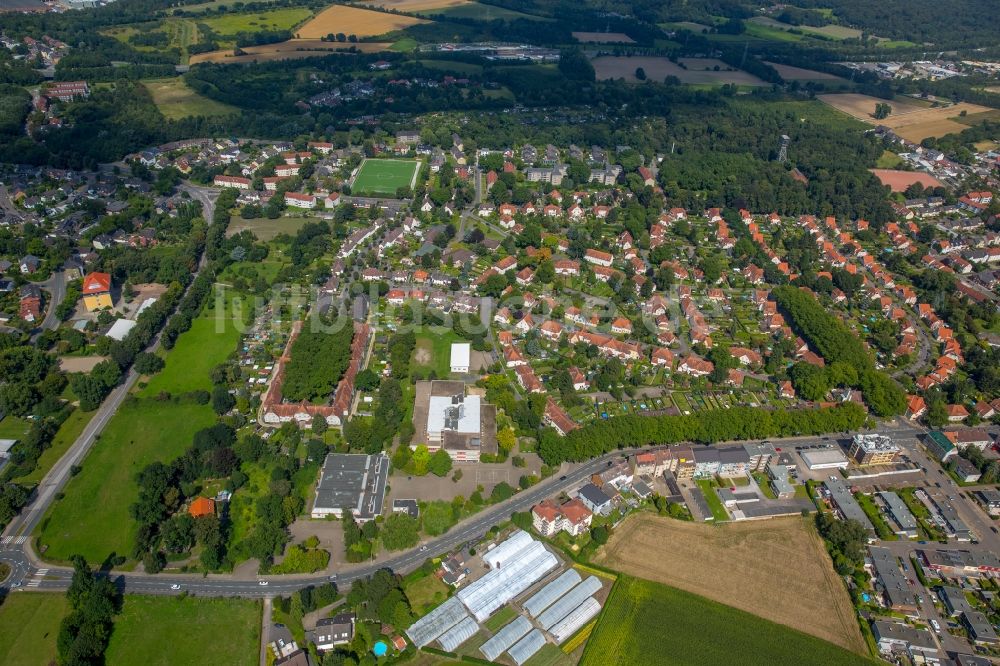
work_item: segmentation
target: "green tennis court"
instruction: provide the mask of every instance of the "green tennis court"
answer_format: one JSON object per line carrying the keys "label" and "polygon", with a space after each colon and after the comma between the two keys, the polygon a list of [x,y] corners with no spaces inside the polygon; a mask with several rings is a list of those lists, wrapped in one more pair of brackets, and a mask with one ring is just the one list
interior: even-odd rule
{"label": "green tennis court", "polygon": [[394,195],[399,187],[413,187],[420,162],[412,160],[380,159],[364,159],[355,177],[352,187],[352,193],[356,195],[372,194],[377,195]]}

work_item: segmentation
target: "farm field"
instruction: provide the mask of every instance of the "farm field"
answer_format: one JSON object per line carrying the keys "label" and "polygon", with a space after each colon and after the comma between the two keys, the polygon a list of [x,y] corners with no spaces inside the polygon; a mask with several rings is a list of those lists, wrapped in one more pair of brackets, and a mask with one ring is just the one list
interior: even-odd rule
{"label": "farm field", "polygon": [[316,218],[290,217],[283,217],[275,219],[262,218],[247,220],[234,215],[227,229],[227,236],[233,236],[245,230],[249,230],[261,241],[267,242],[272,240],[280,234],[295,234],[306,222],[317,221]]}
{"label": "farm field", "polygon": [[769,62],[765,62],[775,69],[782,78],[788,81],[832,81],[847,82],[843,78],[824,72],[806,69],[793,66]]}
{"label": "farm field", "polygon": [[296,37],[307,39],[318,39],[330,33],[342,33],[359,37],[365,37],[383,34],[427,22],[422,19],[407,16],[374,11],[343,5],[333,5],[320,13],[296,31]]}
{"label": "farm field", "polygon": [[106,653],[107,664],[143,664],[147,666],[197,666],[203,664],[239,666],[256,662],[259,651],[261,606],[259,602],[247,600],[126,595],[121,614],[115,617],[114,629]]}
{"label": "farm field", "polygon": [[261,12],[245,13],[227,13],[216,17],[203,19],[199,21],[215,32],[223,36],[231,36],[243,32],[257,32],[267,30],[273,31],[290,29],[310,17],[313,12],[304,8],[283,8]]}
{"label": "farm field", "polygon": [[190,89],[181,77],[174,78],[147,80],[142,83],[150,93],[154,102],[164,117],[171,121],[191,116],[201,116],[208,117],[225,115],[239,112],[236,108],[201,95]]}
{"label": "farm field", "polygon": [[367,193],[379,195],[394,195],[398,188],[414,186],[420,163],[413,160],[373,159],[365,159],[362,163],[351,184],[352,192],[356,194]]}
{"label": "farm field", "polygon": [[470,3],[472,0],[364,0],[358,4],[378,7],[389,10],[394,10],[404,12],[420,12],[453,7]]}
{"label": "farm field", "polygon": [[915,183],[919,183],[925,187],[935,187],[942,186],[941,182],[930,174],[920,172],[904,171],[889,169],[878,168],[870,170],[883,184],[889,186],[893,192],[903,192],[911,185]]}
{"label": "farm field", "polygon": [[[890,101],[859,94],[833,94],[817,96],[820,100],[845,113],[872,125],[883,125],[892,129],[902,138],[918,143],[927,137],[939,137],[951,133],[961,131],[978,121],[970,117],[979,114],[988,114],[980,117],[984,120],[992,116],[993,108],[967,103],[961,103],[939,108],[933,108],[922,105],[916,101],[895,99]],[[876,103],[888,102],[892,108],[892,113],[886,118],[877,121],[872,117]],[[964,110],[966,116],[959,121],[960,115]]]}
{"label": "farm field", "polygon": [[725,71],[721,66],[719,71],[714,71],[713,67],[720,61],[708,59],[682,59],[688,68],[683,68],[664,57],[647,57],[602,56],[592,60],[598,80],[622,78],[629,82],[638,82],[635,76],[636,69],[642,67],[648,79],[662,82],[667,76],[676,76],[681,82],[691,84],[715,84],[720,85],[730,83],[753,86],[767,85],[761,79],[742,71]]}
{"label": "farm field", "polygon": [[433,10],[425,10],[420,13],[448,18],[470,19],[484,21],[502,20],[507,21],[518,19],[545,21],[552,20],[547,18],[521,12],[494,5],[475,2],[469,2]]}
{"label": "farm field", "polygon": [[[860,653],[866,651],[848,594],[834,571],[819,537],[805,520],[798,517],[707,526],[641,514],[628,520],[614,532],[608,544],[599,551],[595,561],[609,568],[670,585],[741,609]],[[761,563],[781,563],[777,566],[765,566]]]}
{"label": "farm field", "polygon": [[[823,664],[827,666],[858,666],[875,662],[838,646],[750,614],[665,585],[623,575],[615,585],[584,650],[579,666],[601,666],[612,663],[629,664],[635,666],[696,666],[738,662],[750,666],[797,666],[804,663]],[[726,564],[739,560],[732,558]]]}
{"label": "farm field", "polygon": [[571,32],[572,36],[582,43],[634,43],[634,40],[624,33],[608,32]]}
{"label": "farm field", "polygon": [[34,593],[8,594],[0,606],[0,664],[46,664],[55,663],[60,623],[68,608],[65,594]]}
{"label": "farm field", "polygon": [[393,45],[387,42],[364,42],[353,44],[322,41],[318,39],[293,39],[285,42],[265,45],[243,47],[242,51],[247,55],[233,56],[233,49],[223,49],[194,55],[189,58],[189,64],[208,62],[238,63],[263,62],[326,56],[341,51],[346,51],[352,47],[363,53],[373,53],[389,50]]}
{"label": "farm field", "polygon": [[862,31],[857,29],[833,24],[819,27],[808,26],[804,25],[794,26],[784,23],[768,17],[753,17],[749,21],[772,29],[786,31],[795,30],[807,34],[816,35],[836,40],[855,39],[860,38]]}

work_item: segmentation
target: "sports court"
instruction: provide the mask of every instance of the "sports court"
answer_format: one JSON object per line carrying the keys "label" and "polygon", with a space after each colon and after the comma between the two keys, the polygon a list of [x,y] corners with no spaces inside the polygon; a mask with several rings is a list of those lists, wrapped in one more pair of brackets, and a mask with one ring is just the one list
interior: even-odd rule
{"label": "sports court", "polygon": [[414,160],[379,159],[367,158],[362,162],[352,183],[352,193],[357,195],[368,194],[395,195],[398,188],[404,187],[414,188],[420,163]]}

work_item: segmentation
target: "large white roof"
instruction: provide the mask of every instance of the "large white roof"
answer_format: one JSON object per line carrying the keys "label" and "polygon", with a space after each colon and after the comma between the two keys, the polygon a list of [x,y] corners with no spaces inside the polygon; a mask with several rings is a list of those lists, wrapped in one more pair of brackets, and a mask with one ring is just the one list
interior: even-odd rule
{"label": "large white roof", "polygon": [[137,325],[137,321],[126,319],[120,319],[115,321],[106,334],[106,336],[118,341],[124,340],[132,329]]}
{"label": "large white roof", "polygon": [[[459,403],[453,402],[453,397],[447,396],[431,396],[429,401],[428,424],[427,429],[428,433],[439,433],[445,430],[449,430],[460,433],[478,434],[481,430],[480,409],[481,404],[479,396],[467,396]],[[453,412],[458,417],[455,421],[450,419],[449,412]],[[445,422],[451,420],[450,424]]]}
{"label": "large white roof", "polygon": [[451,346],[451,360],[450,362],[452,367],[459,366],[464,367],[468,367],[470,362],[471,348],[470,343],[453,343]]}

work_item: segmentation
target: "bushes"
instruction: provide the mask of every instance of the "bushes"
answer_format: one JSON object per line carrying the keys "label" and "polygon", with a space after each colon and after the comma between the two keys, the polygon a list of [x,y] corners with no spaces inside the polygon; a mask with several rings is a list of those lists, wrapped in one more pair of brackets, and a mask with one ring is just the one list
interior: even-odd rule
{"label": "bushes", "polygon": [[865,411],[854,403],[845,403],[829,408],[790,411],[780,410],[770,411],[758,408],[738,407],[726,410],[715,410],[695,415],[665,416],[654,417],[634,415],[620,416],[593,422],[561,438],[549,427],[542,431],[539,441],[539,454],[547,465],[557,465],[565,461],[581,461],[601,456],[616,449],[685,442],[708,443],[731,440],[765,439],[771,437],[818,434],[856,429],[865,421]]}

